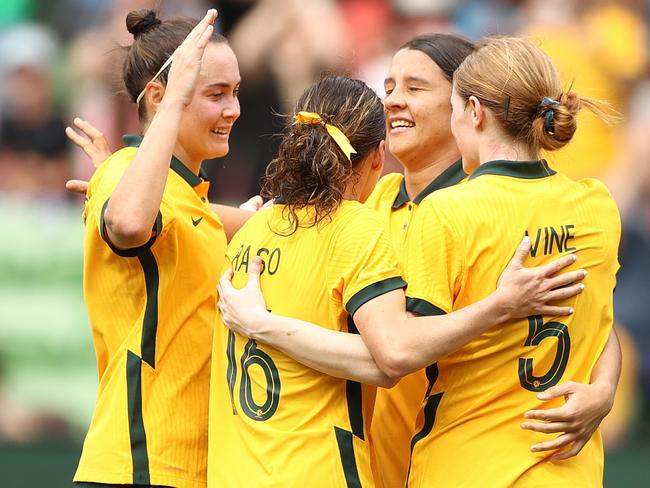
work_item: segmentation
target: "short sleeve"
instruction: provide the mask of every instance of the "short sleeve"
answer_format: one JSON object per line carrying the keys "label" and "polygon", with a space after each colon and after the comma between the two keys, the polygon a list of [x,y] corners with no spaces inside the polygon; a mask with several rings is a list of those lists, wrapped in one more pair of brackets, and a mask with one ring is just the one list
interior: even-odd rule
{"label": "short sleeve", "polygon": [[125,257],[137,256],[140,252],[151,247],[155,241],[162,236],[173,218],[172,208],[166,203],[164,195],[161,206],[153,226],[151,239],[146,243],[136,248],[128,249],[120,249],[114,246],[107,237],[104,215],[111,196],[132,159],[132,155],[125,156],[122,152],[131,150],[128,148],[117,152],[110,158],[102,164],[91,180],[86,203],[86,213],[95,215],[98,228],[98,232],[103,241],[118,255]]}
{"label": "short sleeve", "polygon": [[375,186],[373,190],[364,203],[369,208],[378,210],[384,205],[387,199],[392,204],[399,191],[400,185],[403,179],[403,174],[390,173],[381,177]]}
{"label": "short sleeve", "polygon": [[406,248],[405,265],[407,271],[408,287],[406,293],[408,310],[423,315],[437,315],[452,312],[454,301],[464,281],[464,269],[463,265],[464,247],[452,215],[444,210],[441,204],[435,200],[424,199],[418,211],[418,215],[413,223]]}
{"label": "short sleeve", "polygon": [[338,279],[341,290],[342,303],[351,317],[365,302],[396,289],[403,289],[406,285],[394,250],[380,216],[373,210],[361,207],[352,217],[346,220],[337,231],[336,240],[329,262],[328,273]]}

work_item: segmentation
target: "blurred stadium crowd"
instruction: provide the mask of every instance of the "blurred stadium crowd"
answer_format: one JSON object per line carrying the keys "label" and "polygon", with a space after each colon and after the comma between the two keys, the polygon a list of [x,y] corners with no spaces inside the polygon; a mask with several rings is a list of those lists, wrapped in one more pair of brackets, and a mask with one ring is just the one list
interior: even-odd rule
{"label": "blurred stadium crowd", "polygon": [[[94,170],[88,159],[68,142],[63,131],[75,115],[90,121],[103,131],[114,149],[121,146],[120,134],[138,131],[136,108],[121,95],[120,47],[132,42],[123,22],[129,10],[158,7],[163,17],[175,15],[201,16],[209,6],[219,9],[218,26],[229,39],[238,58],[243,79],[241,97],[242,114],[231,136],[229,156],[204,165],[213,182],[211,200],[235,204],[258,192],[258,178],[277,147],[273,135],[282,129],[276,113],[287,113],[304,87],[326,73],[344,73],[364,80],[383,95],[383,81],[393,52],[410,37],[425,32],[454,32],[473,39],[490,34],[519,34],[530,36],[550,54],[561,71],[565,83],[583,95],[608,100],[624,117],[612,128],[582,114],[576,139],[550,162],[558,169],[576,178],[597,177],[605,181],[619,204],[623,222],[619,278],[615,296],[616,316],[624,353],[624,370],[615,407],[605,427],[606,446],[610,452],[650,444],[650,315],[645,309],[650,300],[650,2],[642,0],[372,0],[3,0],[0,4],[0,344],[0,447],[0,473],[11,473],[11,453],[51,438],[74,446],[63,462],[64,483],[68,482],[93,405],[96,375],[88,325],[81,296],[82,199],[67,193],[63,185],[68,178],[88,178]],[[387,160],[387,171],[398,171],[397,163]]]}

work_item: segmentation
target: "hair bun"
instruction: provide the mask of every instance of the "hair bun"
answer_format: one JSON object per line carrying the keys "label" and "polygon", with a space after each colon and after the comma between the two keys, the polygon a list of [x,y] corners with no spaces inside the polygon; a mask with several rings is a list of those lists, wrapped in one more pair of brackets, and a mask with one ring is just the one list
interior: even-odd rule
{"label": "hair bun", "polygon": [[[554,100],[547,98],[540,104],[539,109],[533,121],[533,131],[540,147],[547,150],[555,150],[559,149],[568,143],[572,138],[577,128],[577,114],[581,107],[581,98],[575,93],[570,91],[562,93]],[[552,122],[552,131],[548,125],[549,115]]]}
{"label": "hair bun", "polygon": [[152,10],[142,9],[143,10],[131,11],[126,18],[126,22],[127,30],[136,38],[140,35],[148,31],[152,28],[163,23],[157,16],[156,12]]}

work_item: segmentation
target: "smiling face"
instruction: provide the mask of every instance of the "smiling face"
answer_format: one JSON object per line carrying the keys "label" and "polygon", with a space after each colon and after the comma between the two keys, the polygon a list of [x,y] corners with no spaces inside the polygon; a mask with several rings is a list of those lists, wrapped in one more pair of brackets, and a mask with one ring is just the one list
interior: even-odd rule
{"label": "smiling face", "polygon": [[183,112],[178,137],[178,145],[182,153],[178,155],[186,164],[224,156],[229,152],[229,135],[234,123],[240,115],[238,95],[241,78],[236,57],[231,48],[225,43],[211,42],[206,48],[203,59],[198,83],[193,99]]}
{"label": "smiling face", "polygon": [[423,166],[432,159],[441,148],[447,148],[453,140],[449,122],[451,114],[450,98],[451,94],[451,84],[437,64],[426,54],[421,51],[405,48],[397,52],[393,58],[388,76],[385,81],[386,96],[384,101],[389,148],[392,153],[404,166],[413,169]]}

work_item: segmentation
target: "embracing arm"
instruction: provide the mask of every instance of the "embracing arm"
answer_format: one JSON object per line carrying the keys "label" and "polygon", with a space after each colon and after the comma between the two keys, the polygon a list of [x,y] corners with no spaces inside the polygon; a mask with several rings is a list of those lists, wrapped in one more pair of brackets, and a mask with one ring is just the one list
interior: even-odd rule
{"label": "embracing arm", "polygon": [[[562,258],[547,266],[538,268],[522,268],[523,257],[528,251],[529,242],[519,248],[517,254],[502,277],[498,292],[471,306],[445,316],[406,318],[404,293],[400,290],[394,290],[368,301],[357,310],[353,319],[362,336],[332,330],[296,319],[278,316],[267,311],[259,285],[260,259],[256,258],[251,261],[248,283],[242,290],[235,290],[230,282],[232,271],[226,273],[219,283],[219,305],[224,323],[237,333],[270,345],[282,351],[299,362],[330,375],[382,386],[390,386],[402,376],[430,364],[446,354],[458,348],[492,326],[516,316],[525,316],[531,313],[531,306],[538,313],[549,310],[546,302],[560,299],[580,293],[580,284],[552,290],[558,286],[571,283],[583,277],[582,270],[550,278],[548,277],[574,261],[571,257]],[[556,315],[571,313],[567,307],[551,307]]]}
{"label": "embracing arm", "polygon": [[297,319],[269,314],[260,317],[261,321],[257,333],[249,335],[251,338],[270,345],[291,357],[300,363],[326,374],[333,376],[387,388],[394,386],[400,377],[391,377],[379,368],[360,335],[335,331]]}
{"label": "embracing arm", "polygon": [[622,358],[622,354],[619,341],[613,326],[607,343],[592,372],[591,380],[591,384],[597,384],[602,386],[607,410],[607,414],[613,406],[616,391],[621,372]]}
{"label": "embracing arm", "polygon": [[[246,209],[241,207],[235,207],[219,204],[211,203],[211,208],[217,215],[223,224],[226,235],[228,241],[230,241],[236,232],[254,215],[255,211]],[[241,206],[246,205],[246,203]]]}
{"label": "embracing arm", "polygon": [[584,271],[580,270],[553,277],[554,274],[575,261],[575,256],[565,256],[544,267],[526,269],[522,266],[530,245],[527,240],[519,246],[514,257],[502,275],[497,290],[482,300],[448,314],[408,317],[404,313],[404,299],[391,292],[374,299],[356,313],[354,320],[379,367],[392,377],[400,377],[429,365],[461,348],[472,340],[493,327],[520,318],[535,314],[556,315],[567,315],[573,312],[569,307],[558,307],[545,304],[551,301],[562,300],[581,292],[582,284],[569,285],[584,278]]}
{"label": "embracing arm", "polygon": [[538,399],[546,401],[561,397],[565,398],[565,404],[557,408],[532,410],[525,413],[524,418],[531,420],[537,420],[542,422],[523,422],[522,428],[538,432],[551,434],[560,433],[555,439],[536,444],[531,447],[533,452],[561,449],[552,456],[551,460],[562,460],[577,455],[591,438],[603,420],[612,409],[621,369],[621,348],[613,327],[605,347],[593,369],[590,384],[584,384],[571,381],[554,386],[538,394]]}
{"label": "embracing arm", "polygon": [[232,330],[244,336],[272,346],[302,364],[332,376],[361,382],[387,388],[392,387],[399,378],[391,378],[378,367],[360,335],[339,332],[298,319],[276,315],[268,312],[261,292],[259,280],[261,269],[261,258],[255,257],[250,262],[247,286],[240,290],[234,289],[231,283],[233,273],[231,269],[226,272],[218,285],[219,305],[223,322]]}

